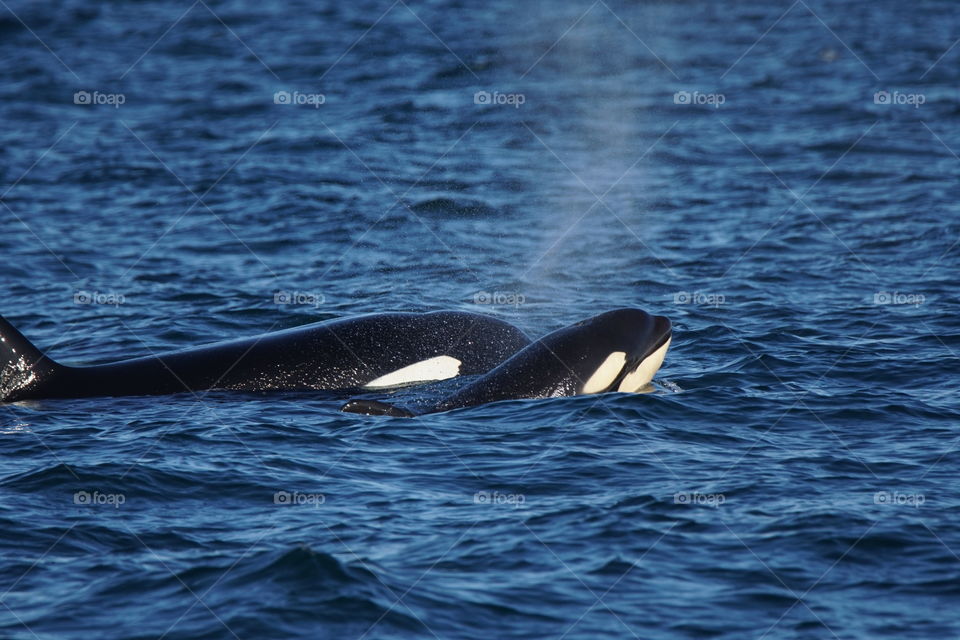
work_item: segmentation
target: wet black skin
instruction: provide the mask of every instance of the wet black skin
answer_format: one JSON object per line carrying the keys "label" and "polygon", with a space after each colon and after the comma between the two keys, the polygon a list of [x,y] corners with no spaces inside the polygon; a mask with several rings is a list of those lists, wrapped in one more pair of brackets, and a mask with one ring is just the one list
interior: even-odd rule
{"label": "wet black skin", "polygon": [[435,356],[448,355],[461,361],[460,375],[485,373],[531,342],[519,329],[505,322],[480,314],[452,312],[412,313],[384,313],[312,324],[253,337],[217,343],[192,349],[95,366],[67,367],[50,360],[7,322],[0,317],[0,401],[7,402],[29,399],[104,396],[152,395],[211,389],[254,391],[289,390],[325,390],[357,388],[385,374]]}

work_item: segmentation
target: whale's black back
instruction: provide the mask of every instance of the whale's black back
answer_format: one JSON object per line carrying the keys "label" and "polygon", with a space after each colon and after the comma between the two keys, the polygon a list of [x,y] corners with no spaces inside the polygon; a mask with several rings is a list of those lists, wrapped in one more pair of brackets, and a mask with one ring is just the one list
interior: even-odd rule
{"label": "whale's black back", "polygon": [[[2,337],[16,343],[20,352],[0,351],[0,363],[6,376],[0,379],[0,399],[7,401],[46,397],[81,397],[103,395],[148,395],[212,389],[226,389],[251,391],[344,389],[360,387],[380,376],[427,359],[446,354],[460,361],[460,375],[486,372],[529,343],[528,338],[512,325],[485,315],[462,312],[437,312],[424,314],[402,313],[376,314],[303,326],[246,339],[235,340],[172,353],[89,367],[64,367],[47,358],[4,321]],[[29,368],[34,362],[44,373],[31,381]],[[31,351],[24,361],[23,351]],[[0,349],[7,349],[5,339]]]}

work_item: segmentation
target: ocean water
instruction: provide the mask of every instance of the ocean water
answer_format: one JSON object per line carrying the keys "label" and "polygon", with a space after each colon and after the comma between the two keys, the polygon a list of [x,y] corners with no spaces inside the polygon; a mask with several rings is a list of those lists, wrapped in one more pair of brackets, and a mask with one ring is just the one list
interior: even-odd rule
{"label": "ocean water", "polygon": [[513,2],[391,1],[263,3],[246,1],[42,3],[5,0],[0,12],[0,313],[59,361],[105,362],[360,313],[460,309],[498,315],[536,336],[609,309],[633,305],[673,319],[674,341],[652,393],[506,402],[410,420],[342,414],[339,399],[313,394],[210,393],[34,402],[0,407],[0,638],[944,638],[960,636],[960,463],[957,395],[960,154],[960,23],[953,2]]}

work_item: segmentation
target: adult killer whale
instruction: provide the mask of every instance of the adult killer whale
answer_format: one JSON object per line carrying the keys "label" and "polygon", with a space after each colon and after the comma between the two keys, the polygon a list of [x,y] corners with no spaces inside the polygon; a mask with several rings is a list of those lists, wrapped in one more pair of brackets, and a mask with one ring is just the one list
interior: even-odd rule
{"label": "adult killer whale", "polygon": [[61,365],[46,356],[5,320],[0,317],[0,403],[32,399],[105,396],[153,395],[212,389],[255,391],[282,390],[326,390],[364,388],[375,389],[486,372],[531,342],[519,329],[493,317],[465,312],[447,311],[427,313],[383,313],[310,324],[250,338],[222,342],[187,350],[99,365],[76,367]]}
{"label": "adult killer whale", "polygon": [[663,362],[672,337],[670,320],[665,317],[651,315],[639,309],[620,309],[607,312],[551,333],[527,346],[478,379],[424,410],[413,410],[375,400],[355,399],[347,403],[341,410],[354,413],[408,417],[510,399],[558,397],[611,391],[636,392],[649,383]]}

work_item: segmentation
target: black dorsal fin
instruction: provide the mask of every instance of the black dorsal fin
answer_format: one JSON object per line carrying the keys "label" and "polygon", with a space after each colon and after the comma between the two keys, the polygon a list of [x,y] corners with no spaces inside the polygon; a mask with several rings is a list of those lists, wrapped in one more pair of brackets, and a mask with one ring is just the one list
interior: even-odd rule
{"label": "black dorsal fin", "polygon": [[7,321],[0,316],[0,402],[8,402],[30,398],[39,398],[44,396],[44,388],[65,368],[46,356]]}

